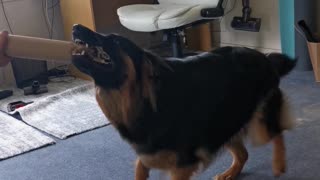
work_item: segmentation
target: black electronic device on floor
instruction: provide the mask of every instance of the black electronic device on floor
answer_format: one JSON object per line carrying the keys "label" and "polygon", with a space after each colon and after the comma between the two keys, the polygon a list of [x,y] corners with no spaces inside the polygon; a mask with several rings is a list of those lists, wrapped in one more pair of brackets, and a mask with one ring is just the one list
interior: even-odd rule
{"label": "black electronic device on floor", "polygon": [[33,81],[38,81],[39,83],[43,85],[48,83],[47,65],[47,61],[24,60],[20,60],[16,58],[12,60],[12,65],[15,78],[17,87],[22,89],[26,87],[32,86]]}
{"label": "black electronic device on floor", "polygon": [[33,81],[32,85],[28,87],[23,88],[24,91],[24,95],[36,95],[46,93],[48,92],[48,89],[46,85],[41,85],[39,81]]}

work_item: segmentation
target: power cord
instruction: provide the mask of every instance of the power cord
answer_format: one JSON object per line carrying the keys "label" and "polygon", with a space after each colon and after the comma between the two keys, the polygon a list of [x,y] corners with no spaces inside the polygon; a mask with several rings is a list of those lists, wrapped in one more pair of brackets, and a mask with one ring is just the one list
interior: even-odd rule
{"label": "power cord", "polygon": [[[60,1],[58,0],[55,3],[54,0],[51,0],[51,5],[49,8],[48,4],[48,0],[42,0],[42,4],[43,16],[44,16],[50,39],[53,39],[54,29],[55,12],[55,8],[60,4]],[[48,10],[51,10],[51,19],[50,19]]]}
{"label": "power cord", "polygon": [[61,65],[63,66],[59,66],[48,71],[48,75],[49,81],[54,82],[59,82],[70,83],[76,79],[76,77],[70,74],[69,69],[69,65]]}
{"label": "power cord", "polygon": [[4,1],[2,0],[0,0],[1,4],[1,5],[5,19],[8,27],[11,34],[14,34],[11,26],[9,20],[7,16],[6,10],[4,5]]}
{"label": "power cord", "polygon": [[[42,0],[44,17],[45,17],[46,21],[47,28],[49,32],[49,38],[52,39],[53,39],[54,31],[54,26],[55,26],[54,22],[56,13],[55,9],[60,3],[60,1],[58,0],[55,3],[54,0],[51,0],[51,5],[49,8],[48,4],[48,0]],[[49,79],[50,81],[59,82],[69,82],[76,78],[69,75],[68,69],[69,65],[62,65],[64,66],[59,66],[52,69],[48,71]],[[49,10],[51,10],[51,20],[49,17]],[[65,67],[66,70],[64,71],[61,70],[61,67]]]}
{"label": "power cord", "polygon": [[[55,9],[53,5],[53,8],[51,8],[52,13],[51,18],[51,35],[50,39],[53,39],[53,35],[54,31],[53,33],[54,29],[54,25],[55,13]],[[48,12],[48,9],[47,10]]]}
{"label": "power cord", "polygon": [[60,0],[57,0],[57,2],[47,9],[51,9],[56,7],[60,4]]}
{"label": "power cord", "polygon": [[[235,9],[237,0],[234,0],[234,2],[231,9],[227,12],[226,12],[224,16],[228,15],[229,13]],[[227,3],[228,4],[230,0],[228,0]],[[226,4],[226,6],[227,6],[227,5]]]}
{"label": "power cord", "polygon": [[[224,14],[223,17],[222,17],[217,21],[220,23],[221,23],[225,16],[229,14],[230,12],[234,10],[236,6],[237,0],[233,0],[233,4],[231,9]],[[230,2],[230,0],[227,0],[226,4],[225,2],[225,6],[224,8],[225,10]],[[214,32],[218,32],[218,33],[223,31],[211,31]]]}
{"label": "power cord", "polygon": [[44,17],[47,29],[49,36],[50,38],[51,36],[51,30],[50,32],[51,28],[50,21],[48,16],[47,9],[48,7],[47,0],[41,0],[42,6],[43,17]]}

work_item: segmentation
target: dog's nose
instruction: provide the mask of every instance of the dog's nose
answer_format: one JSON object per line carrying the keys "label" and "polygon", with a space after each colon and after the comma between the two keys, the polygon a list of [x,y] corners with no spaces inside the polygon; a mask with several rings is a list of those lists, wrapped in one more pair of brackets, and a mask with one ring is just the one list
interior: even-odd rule
{"label": "dog's nose", "polygon": [[81,26],[80,24],[74,24],[73,27],[73,31],[75,31],[80,30]]}

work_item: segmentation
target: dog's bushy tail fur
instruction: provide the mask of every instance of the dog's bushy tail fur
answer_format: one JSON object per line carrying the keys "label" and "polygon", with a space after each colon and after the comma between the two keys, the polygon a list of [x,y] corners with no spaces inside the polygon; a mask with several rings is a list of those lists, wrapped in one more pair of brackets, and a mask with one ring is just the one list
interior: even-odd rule
{"label": "dog's bushy tail fur", "polygon": [[289,72],[293,70],[293,69],[296,65],[297,61],[297,59],[290,58],[289,56],[283,54],[277,53],[272,53],[268,55],[267,56],[267,57],[271,62],[274,67],[279,74],[280,76],[284,76],[288,74]]}

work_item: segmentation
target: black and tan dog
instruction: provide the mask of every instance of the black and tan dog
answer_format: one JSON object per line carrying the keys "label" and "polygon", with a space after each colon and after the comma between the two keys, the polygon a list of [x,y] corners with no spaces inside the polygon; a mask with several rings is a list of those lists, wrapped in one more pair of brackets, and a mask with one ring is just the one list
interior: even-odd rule
{"label": "black and tan dog", "polygon": [[290,128],[289,113],[287,112],[285,98],[279,87],[280,78],[288,73],[294,68],[296,61],[280,54],[271,54],[267,56],[254,50],[244,48],[226,47],[196,56],[183,59],[164,59],[140,48],[126,38],[113,34],[105,36],[91,31],[80,25],[75,25],[73,31],[74,42],[85,44],[95,53],[77,52],[73,57],[73,62],[78,69],[92,77],[96,86],[96,98],[101,108],[114,127],[118,130],[120,134],[132,147],[136,151],[138,158],[136,165],[136,180],[144,180],[148,178],[149,170],[155,168],[164,170],[170,173],[172,180],[186,180],[202,169],[208,167],[218,151],[224,147],[229,150],[233,157],[233,163],[229,169],[215,178],[219,180],[235,179],[242,169],[249,156],[243,142],[243,137],[251,137],[254,143],[261,145],[272,142],[274,146],[272,167],[275,177],[285,172],[286,165],[285,158],[285,148],[283,136],[283,130]]}

